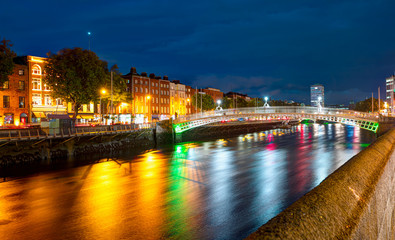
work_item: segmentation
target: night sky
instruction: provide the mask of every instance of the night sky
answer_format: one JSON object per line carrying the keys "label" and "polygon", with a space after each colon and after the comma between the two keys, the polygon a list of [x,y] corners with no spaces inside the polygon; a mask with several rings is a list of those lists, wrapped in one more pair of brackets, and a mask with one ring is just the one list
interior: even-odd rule
{"label": "night sky", "polygon": [[377,98],[377,88],[381,86],[381,98],[385,93],[385,79],[395,72],[395,1],[338,1],[334,0],[322,1],[285,0],[273,1],[234,1],[230,0],[170,1],[151,0],[137,1],[110,1],[106,0],[86,1],[13,1],[3,0],[0,9],[0,37],[12,40],[13,50],[19,55],[32,55],[45,57],[47,52],[56,52],[63,48],[81,47],[88,49],[88,31],[92,32],[90,48],[111,65],[116,64],[125,75],[133,65],[140,72],[154,73],[161,76],[168,75],[171,80],[177,79],[190,86],[220,88],[223,92],[234,91],[245,93],[251,96],[269,96],[275,99],[290,100],[309,103],[310,85],[321,82],[325,87],[325,104],[348,104],[351,100],[358,101],[370,97],[372,92]]}

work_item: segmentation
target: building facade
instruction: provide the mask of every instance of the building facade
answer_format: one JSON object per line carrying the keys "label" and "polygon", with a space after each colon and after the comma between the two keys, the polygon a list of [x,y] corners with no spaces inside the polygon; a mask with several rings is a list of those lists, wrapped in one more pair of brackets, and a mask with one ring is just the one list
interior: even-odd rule
{"label": "building facade", "polygon": [[391,110],[391,112],[393,112],[394,104],[394,87],[395,75],[390,76],[392,77],[386,78],[386,101],[388,105]]}
{"label": "building facade", "polygon": [[15,126],[22,125],[29,123],[29,105],[28,101],[29,97],[28,84],[28,69],[26,65],[15,64],[13,74],[9,76],[8,81],[6,81],[0,89],[0,98],[2,102],[0,110],[0,126],[17,125]]}
{"label": "building facade", "polygon": [[310,87],[311,91],[311,106],[315,106],[314,107],[318,106],[319,99],[322,107],[326,106],[325,105],[324,90],[324,86],[320,84],[315,84]]}
{"label": "building facade", "polygon": [[215,103],[219,100],[222,100],[223,96],[224,98],[224,93],[222,92],[218,89],[214,88],[208,88],[210,87],[203,89],[201,90],[206,93],[206,94],[211,96],[213,99]]}

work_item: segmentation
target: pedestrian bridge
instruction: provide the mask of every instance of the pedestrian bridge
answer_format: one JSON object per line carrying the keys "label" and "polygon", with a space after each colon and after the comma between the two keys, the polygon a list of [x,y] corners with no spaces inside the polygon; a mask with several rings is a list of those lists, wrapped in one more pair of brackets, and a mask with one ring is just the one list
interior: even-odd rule
{"label": "pedestrian bridge", "polygon": [[281,120],[298,120],[309,119],[314,121],[319,120],[323,120],[345,124],[359,127],[377,133],[379,126],[379,116],[377,113],[373,114],[348,110],[332,108],[303,107],[299,106],[277,106],[275,107],[266,107],[244,108],[231,109],[211,111],[204,112],[180,117],[173,122],[173,127],[176,133],[181,133],[191,129],[216,122],[227,121],[250,120],[262,121]]}

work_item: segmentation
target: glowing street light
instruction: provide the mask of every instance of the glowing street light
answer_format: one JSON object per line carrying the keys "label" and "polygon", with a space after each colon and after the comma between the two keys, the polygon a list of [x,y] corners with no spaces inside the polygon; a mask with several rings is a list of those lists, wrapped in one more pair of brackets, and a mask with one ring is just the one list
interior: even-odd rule
{"label": "glowing street light", "polygon": [[217,100],[217,102],[218,106],[217,106],[216,110],[221,111],[223,110],[221,106],[221,100]]}
{"label": "glowing street light", "polygon": [[87,32],[88,36],[88,49],[90,52],[90,40],[91,32]]}
{"label": "glowing street light", "polygon": [[270,105],[268,103],[268,97],[264,97],[265,102],[264,107],[270,107]]}
{"label": "glowing street light", "polygon": [[149,94],[147,97],[146,95],[146,98],[148,102],[148,122],[150,122],[150,113],[151,109],[150,111],[151,106],[150,105],[150,101],[149,101],[151,97],[150,96]]}
{"label": "glowing street light", "polygon": [[101,93],[100,96],[100,114],[99,112],[100,116],[100,123],[102,123],[102,95],[106,94],[106,90],[104,89],[103,89],[99,92]]}

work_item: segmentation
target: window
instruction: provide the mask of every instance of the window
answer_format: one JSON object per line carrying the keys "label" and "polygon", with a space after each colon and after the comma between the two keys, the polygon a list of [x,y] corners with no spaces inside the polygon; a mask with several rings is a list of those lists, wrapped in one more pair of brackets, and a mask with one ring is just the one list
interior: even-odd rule
{"label": "window", "polygon": [[138,84],[138,80],[136,78],[135,83],[136,84]]}
{"label": "window", "polygon": [[140,84],[143,84],[143,82],[144,81],[140,80]]}
{"label": "window", "polygon": [[20,69],[19,68],[18,73],[20,76],[24,75],[24,70],[23,69]]}
{"label": "window", "polygon": [[149,88],[145,88],[147,94],[149,92],[148,89]]}
{"label": "window", "polygon": [[143,93],[143,89],[144,88],[140,87],[140,92]]}
{"label": "window", "polygon": [[154,94],[154,89],[152,89],[152,94]]}
{"label": "window", "polygon": [[152,81],[152,86],[156,86],[155,85]]}
{"label": "window", "polygon": [[41,67],[40,66],[36,64],[36,65],[33,66],[32,70],[32,74],[35,75],[41,75]]}
{"label": "window", "polygon": [[19,108],[25,108],[25,97],[19,97]]}
{"label": "window", "polygon": [[130,83],[130,80],[128,78],[127,83]]}
{"label": "window", "polygon": [[143,98],[144,97],[140,96],[140,102],[143,102]]}
{"label": "window", "polygon": [[3,108],[9,108],[10,106],[10,96],[3,96]]}
{"label": "window", "polygon": [[32,89],[35,90],[41,90],[41,79],[35,78],[33,78],[32,81]]}
{"label": "window", "polygon": [[138,92],[138,87],[135,87],[135,92]]}
{"label": "window", "polygon": [[57,98],[56,101],[56,105],[62,105],[62,100],[59,98]]}
{"label": "window", "polygon": [[18,90],[25,90],[25,81],[19,81],[18,86]]}
{"label": "window", "polygon": [[43,90],[45,91],[49,91],[50,89],[50,87],[45,84],[43,86]]}
{"label": "window", "polygon": [[3,85],[3,89],[9,89],[9,81],[8,80],[4,82]]}
{"label": "window", "polygon": [[13,114],[9,113],[5,113],[7,114],[4,114],[4,123],[7,124],[13,124],[14,122],[14,118]]}
{"label": "window", "polygon": [[41,94],[33,94],[32,97],[32,105],[41,105],[42,103]]}
{"label": "window", "polygon": [[45,105],[50,106],[52,105],[52,99],[49,94],[45,94],[44,98],[45,104]]}

